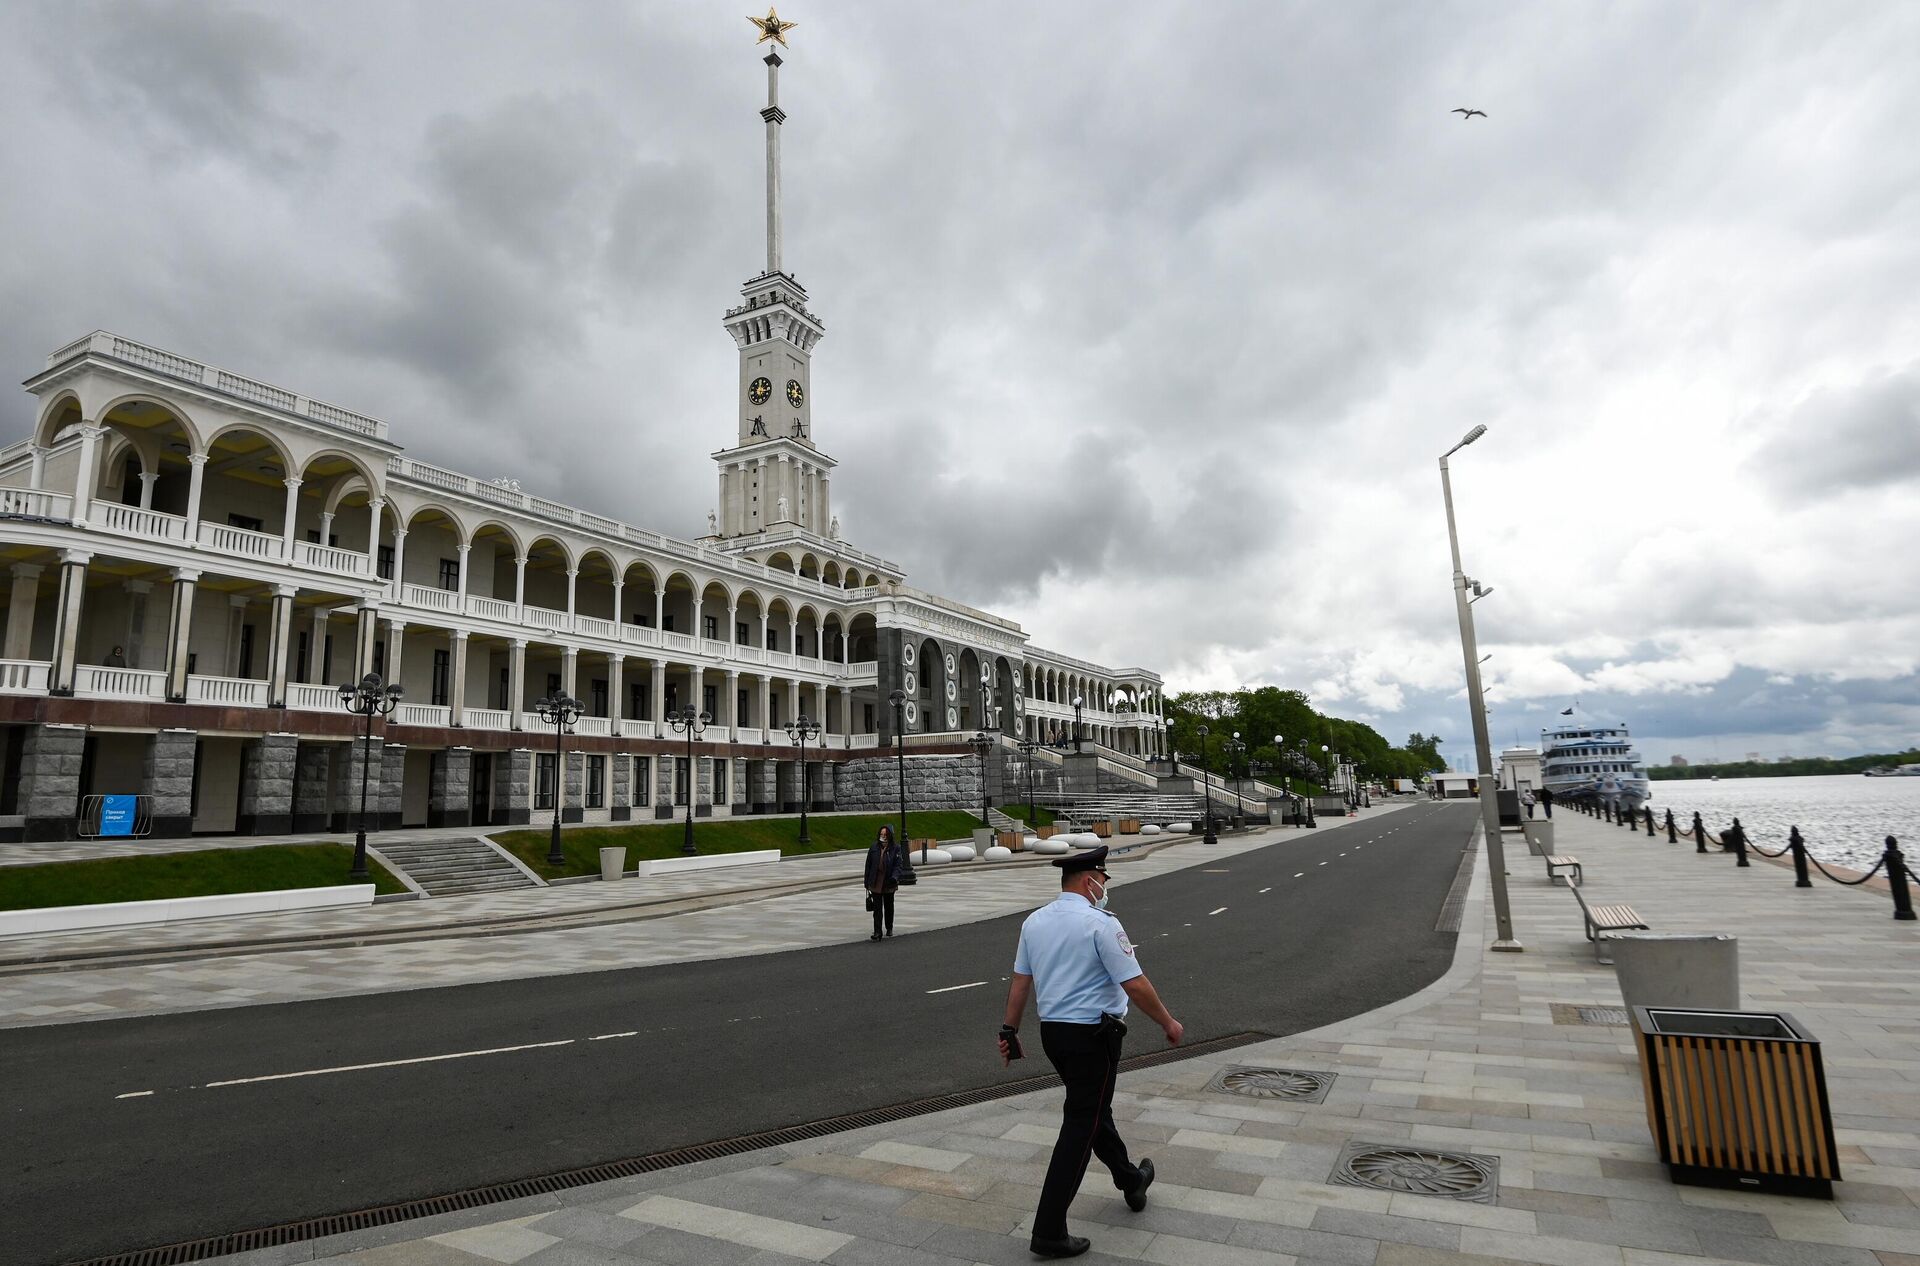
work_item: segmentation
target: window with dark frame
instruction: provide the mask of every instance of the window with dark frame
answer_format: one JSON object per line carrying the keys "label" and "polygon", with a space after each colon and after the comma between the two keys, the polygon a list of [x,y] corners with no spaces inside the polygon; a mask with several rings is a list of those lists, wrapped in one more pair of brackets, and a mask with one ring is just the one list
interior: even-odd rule
{"label": "window with dark frame", "polygon": [[606,757],[602,755],[589,755],[587,759],[585,797],[584,807],[597,809],[604,807],[606,772]]}

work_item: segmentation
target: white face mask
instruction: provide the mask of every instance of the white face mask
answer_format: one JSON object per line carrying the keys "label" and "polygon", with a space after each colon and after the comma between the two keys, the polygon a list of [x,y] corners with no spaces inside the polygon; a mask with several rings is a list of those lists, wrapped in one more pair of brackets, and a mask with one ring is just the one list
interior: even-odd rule
{"label": "white face mask", "polygon": [[1101,878],[1099,895],[1092,901],[1095,908],[1103,911],[1107,909],[1111,883],[1110,879]]}

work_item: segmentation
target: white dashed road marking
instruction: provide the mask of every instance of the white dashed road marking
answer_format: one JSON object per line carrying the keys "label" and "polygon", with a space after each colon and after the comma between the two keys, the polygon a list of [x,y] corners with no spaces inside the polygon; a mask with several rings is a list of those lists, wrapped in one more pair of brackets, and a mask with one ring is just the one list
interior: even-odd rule
{"label": "white dashed road marking", "polygon": [[1259,890],[1259,893],[1264,894],[1271,891],[1271,887],[1267,888],[1263,888]]}
{"label": "white dashed road marking", "polygon": [[924,991],[929,995],[968,989],[985,985],[985,980]]}
{"label": "white dashed road marking", "polygon": [[1210,912],[1210,915],[1216,915],[1225,911],[1228,907],[1221,907]]}

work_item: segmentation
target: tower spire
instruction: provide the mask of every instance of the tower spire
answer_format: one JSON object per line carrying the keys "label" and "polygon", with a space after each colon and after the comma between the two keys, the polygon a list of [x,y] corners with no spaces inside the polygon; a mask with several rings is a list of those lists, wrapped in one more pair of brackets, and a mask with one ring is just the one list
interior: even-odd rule
{"label": "tower spire", "polygon": [[766,128],[766,200],[767,272],[774,273],[782,272],[780,173],[780,132],[785,116],[778,104],[778,73],[782,60],[777,53],[770,51],[764,59],[768,67],[768,104],[761,112]]}

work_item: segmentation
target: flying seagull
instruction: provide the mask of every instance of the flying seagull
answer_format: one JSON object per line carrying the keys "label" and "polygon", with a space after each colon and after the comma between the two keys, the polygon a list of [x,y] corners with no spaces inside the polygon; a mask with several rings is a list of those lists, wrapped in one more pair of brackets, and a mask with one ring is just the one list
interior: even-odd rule
{"label": "flying seagull", "polygon": [[1475,116],[1483,117],[1487,117],[1485,112],[1477,109],[1463,108],[1456,108],[1450,112],[1462,114],[1463,121]]}

